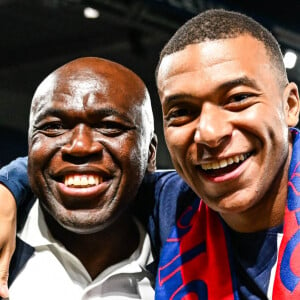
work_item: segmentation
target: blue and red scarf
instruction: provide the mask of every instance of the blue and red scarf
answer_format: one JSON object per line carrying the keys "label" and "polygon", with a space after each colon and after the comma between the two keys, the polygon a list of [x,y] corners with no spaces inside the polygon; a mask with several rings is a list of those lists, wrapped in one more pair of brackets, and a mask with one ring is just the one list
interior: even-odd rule
{"label": "blue and red scarf", "polygon": [[[228,299],[239,300],[235,272],[233,267],[232,255],[227,243],[226,235],[222,221],[218,214],[210,209],[203,201],[196,201],[192,206],[188,207],[178,220],[164,246],[162,251],[158,270],[155,295],[156,299],[192,300],[205,299],[215,300]],[[294,141],[292,158],[289,171],[288,192],[288,198],[285,213],[283,231],[283,238],[279,250],[277,267],[273,291],[273,300],[292,299],[300,299],[300,131],[292,129]]]}

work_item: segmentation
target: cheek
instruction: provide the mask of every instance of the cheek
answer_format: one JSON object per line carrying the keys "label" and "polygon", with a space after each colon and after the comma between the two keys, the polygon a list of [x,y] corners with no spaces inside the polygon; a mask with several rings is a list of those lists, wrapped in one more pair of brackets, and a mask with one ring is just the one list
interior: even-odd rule
{"label": "cheek", "polygon": [[39,152],[43,152],[47,149],[46,147],[46,143],[41,140],[43,139],[33,138],[30,144],[29,145],[29,150],[30,156],[35,156],[39,154]]}
{"label": "cheek", "polygon": [[31,143],[29,145],[28,169],[31,174],[33,174],[32,177],[36,177],[43,172],[48,168],[49,164],[53,164],[53,158],[58,156],[57,153],[58,153],[57,149],[59,148],[59,141],[51,139],[51,140],[41,137],[37,138],[33,138]]}
{"label": "cheek", "polygon": [[251,108],[240,114],[238,119],[236,119],[234,124],[235,128],[244,134],[249,134],[256,143],[260,143],[257,145],[259,148],[263,147],[267,147],[269,153],[276,151],[278,146],[280,149],[282,142],[287,143],[288,139],[288,127],[285,121],[284,112],[281,106],[272,106],[267,102],[259,105],[255,105]]}
{"label": "cheek", "polygon": [[35,170],[39,169],[41,159],[42,161],[47,149],[45,142],[44,144],[40,139],[39,142],[36,138],[36,142],[34,139],[32,142],[29,146],[28,161],[28,169],[31,174],[34,174]]}
{"label": "cheek", "polygon": [[43,136],[45,135],[37,134],[36,136],[32,137],[31,141],[29,145],[29,151],[31,151],[36,156],[44,156],[49,154],[54,148],[58,148],[57,147],[60,142],[57,138],[50,138]]}
{"label": "cheek", "polygon": [[31,188],[36,196],[39,197],[44,194],[47,189],[47,186],[44,174],[45,166],[45,161],[47,162],[49,161],[44,159],[44,150],[43,152],[44,147],[37,147],[39,146],[34,144],[29,151],[28,162],[28,176]]}
{"label": "cheek", "polygon": [[140,162],[144,159],[143,148],[143,141],[137,139],[133,136],[126,136],[115,140],[107,145],[106,149],[109,154],[115,162],[118,165],[122,168],[124,173],[128,173],[140,166]]}
{"label": "cheek", "polygon": [[171,155],[171,156],[175,156],[174,158],[178,155],[184,155],[187,150],[193,142],[193,135],[191,131],[189,129],[181,127],[174,127],[170,128],[165,128],[164,133],[167,146]]}
{"label": "cheek", "polygon": [[192,156],[197,155],[196,145],[194,139],[193,130],[186,128],[172,127],[174,128],[169,128],[165,129],[165,134],[166,144],[169,151],[173,166],[180,175],[185,179],[189,168],[188,166],[191,161]]}
{"label": "cheek", "polygon": [[145,147],[140,146],[136,148],[136,145],[132,145],[131,152],[130,150],[128,154],[127,152],[127,160],[126,164],[128,164],[127,168],[126,169],[130,170],[130,169],[140,177],[145,171],[145,170],[147,163],[147,159],[148,161],[147,155],[148,151],[146,151]]}

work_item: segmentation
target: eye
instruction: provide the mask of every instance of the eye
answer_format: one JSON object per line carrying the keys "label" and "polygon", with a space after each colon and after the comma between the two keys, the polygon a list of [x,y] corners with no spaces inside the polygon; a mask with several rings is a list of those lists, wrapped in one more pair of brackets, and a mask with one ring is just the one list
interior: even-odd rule
{"label": "eye", "polygon": [[63,125],[62,122],[54,121],[56,122],[48,122],[35,127],[35,130],[44,134],[48,136],[56,136],[64,133],[66,129]]}
{"label": "eye", "polygon": [[63,128],[62,125],[63,124],[57,123],[49,123],[51,124],[47,124],[43,126],[42,127],[41,129],[45,131],[58,130]]}
{"label": "eye", "polygon": [[110,136],[115,136],[120,135],[125,132],[126,132],[131,129],[134,129],[134,127],[129,126],[119,122],[111,121],[103,121],[105,122],[101,122],[101,123],[97,128],[98,131],[105,135]]}
{"label": "eye", "polygon": [[232,103],[244,101],[253,96],[252,94],[248,93],[240,93],[242,94],[237,94],[230,97],[230,99],[229,103]]}
{"label": "eye", "polygon": [[164,118],[164,119],[168,126],[181,126],[193,120],[197,115],[197,110],[190,107],[179,107],[175,106],[177,107],[172,107],[167,113]]}
{"label": "eye", "polygon": [[237,93],[239,94],[235,94],[226,99],[225,100],[224,108],[233,111],[241,111],[255,104],[257,99],[257,95],[252,93]]}
{"label": "eye", "polygon": [[169,119],[174,118],[178,118],[186,116],[190,114],[190,111],[186,108],[177,108],[179,109],[174,109],[170,111],[167,117]]}

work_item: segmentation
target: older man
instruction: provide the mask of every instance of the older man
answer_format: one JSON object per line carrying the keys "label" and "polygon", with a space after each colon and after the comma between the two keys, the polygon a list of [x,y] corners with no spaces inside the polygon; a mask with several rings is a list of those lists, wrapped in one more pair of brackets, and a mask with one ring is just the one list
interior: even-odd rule
{"label": "older man", "polygon": [[152,257],[149,238],[140,222],[132,216],[131,206],[145,173],[155,171],[156,139],[150,100],[146,87],[140,78],[130,70],[116,63],[98,58],[82,58],[70,62],[51,73],[38,87],[33,97],[30,114],[29,137],[28,172],[30,184],[38,200],[31,209],[27,220],[22,230],[18,235],[20,239],[17,244],[17,255],[22,261],[17,260],[12,272],[15,278],[10,288],[10,299],[138,299],[153,299],[152,275],[144,269],[152,261]]}

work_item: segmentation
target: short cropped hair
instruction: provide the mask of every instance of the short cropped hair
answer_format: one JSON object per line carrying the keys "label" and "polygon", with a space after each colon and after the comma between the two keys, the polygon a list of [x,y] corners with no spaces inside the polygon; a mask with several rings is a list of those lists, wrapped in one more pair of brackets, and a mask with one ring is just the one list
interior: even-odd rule
{"label": "short cropped hair", "polygon": [[263,43],[271,62],[278,71],[279,79],[284,86],[288,83],[286,70],[284,65],[282,53],[279,44],[270,31],[252,18],[241,13],[222,9],[209,9],[197,15],[182,25],[165,45],[160,54],[159,61],[156,68],[156,77],[163,57],[184,49],[188,45],[209,41],[223,39],[234,38],[243,35],[249,35]]}

